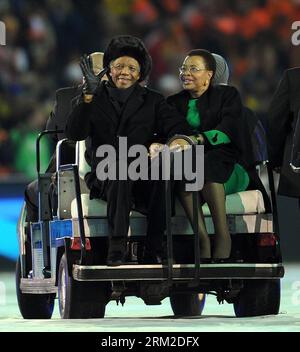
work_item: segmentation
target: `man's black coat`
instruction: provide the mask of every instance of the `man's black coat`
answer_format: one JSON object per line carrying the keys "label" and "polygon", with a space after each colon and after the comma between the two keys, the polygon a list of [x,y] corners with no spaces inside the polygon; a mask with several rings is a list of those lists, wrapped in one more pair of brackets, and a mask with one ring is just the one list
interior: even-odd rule
{"label": "man's black coat", "polygon": [[91,190],[91,197],[97,197],[97,193],[93,193],[93,187],[96,177],[96,168],[101,159],[96,157],[96,151],[98,147],[104,144],[113,146],[118,150],[119,137],[127,137],[128,148],[133,145],[139,144],[148,147],[153,141],[154,133],[161,137],[169,137],[175,134],[180,133],[189,135],[194,134],[186,121],[179,114],[175,109],[167,104],[164,97],[159,93],[148,88],[136,84],[135,88],[128,99],[121,117],[116,111],[109,97],[106,86],[107,82],[102,82],[97,90],[91,103],[84,103],[81,95],[74,99],[72,111],[68,118],[67,124],[65,132],[67,137],[72,140],[83,140],[90,136],[91,142],[88,152],[91,156],[91,167],[92,171],[85,180]]}
{"label": "man's black coat", "polygon": [[272,99],[269,110],[267,131],[268,143],[269,159],[273,167],[281,167],[279,187],[278,194],[293,197],[300,197],[300,175],[293,172],[290,165],[293,139],[298,113],[300,109],[300,67],[286,70],[282,78]]}

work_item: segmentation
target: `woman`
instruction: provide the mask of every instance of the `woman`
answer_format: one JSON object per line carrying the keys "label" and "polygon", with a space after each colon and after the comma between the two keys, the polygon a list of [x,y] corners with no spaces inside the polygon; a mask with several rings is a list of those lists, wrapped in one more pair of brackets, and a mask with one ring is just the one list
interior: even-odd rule
{"label": "woman", "polygon": [[87,153],[91,156],[91,171],[86,177],[86,181],[89,188],[91,198],[101,198],[107,201],[107,213],[109,228],[109,246],[107,260],[107,265],[116,266],[124,263],[126,255],[126,244],[129,225],[129,214],[134,200],[135,204],[143,201],[141,193],[147,194],[146,205],[148,225],[144,257],[144,261],[156,263],[160,261],[159,255],[164,227],[164,202],[160,199],[163,194],[161,182],[143,182],[143,192],[138,191],[139,181],[129,179],[125,180],[117,175],[116,179],[99,180],[96,175],[101,161],[106,158],[97,156],[97,150],[100,145],[108,145],[117,152],[117,160],[114,165],[118,171],[120,165],[126,166],[127,160],[121,160],[122,156],[118,154],[119,137],[127,137],[127,150],[123,154],[127,155],[130,147],[137,144],[146,146],[150,146],[155,132],[168,138],[177,133],[192,134],[191,128],[175,109],[169,106],[162,95],[141,85],[147,78],[151,70],[151,57],[140,39],[130,36],[119,36],[112,39],[106,48],[103,59],[103,66],[107,70],[108,82],[100,82],[98,77],[93,74],[89,63],[85,58],[81,61],[81,66],[85,80],[85,86],[83,92],[73,103],[73,109],[68,119],[66,130],[67,137],[73,140],[82,140],[88,137],[92,141]]}
{"label": "woman", "polygon": [[[231,240],[226,219],[225,195],[245,190],[249,183],[249,177],[243,167],[237,163],[240,158],[241,137],[239,133],[242,125],[242,103],[238,92],[234,87],[222,85],[216,86],[210,85],[216,70],[216,63],[212,54],[208,51],[200,49],[190,51],[179,69],[183,90],[177,94],[171,96],[166,100],[183,115],[197,136],[199,144],[204,144],[205,148],[204,165],[204,188],[199,192],[200,204],[207,203],[211,213],[215,230],[215,236],[214,247],[212,251],[203,216],[202,206],[199,210],[200,255],[203,260],[211,258],[215,261],[222,261],[230,257],[231,247]],[[179,192],[179,198],[191,222],[193,218],[192,196],[191,192],[185,192],[182,183]]]}

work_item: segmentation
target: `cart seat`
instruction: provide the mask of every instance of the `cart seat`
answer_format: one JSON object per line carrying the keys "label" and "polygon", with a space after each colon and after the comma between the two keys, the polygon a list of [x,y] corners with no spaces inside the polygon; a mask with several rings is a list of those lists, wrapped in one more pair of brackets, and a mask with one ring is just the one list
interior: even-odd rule
{"label": "cart seat", "polygon": [[[259,214],[265,212],[264,202],[263,197],[261,192],[257,190],[251,190],[247,191],[244,191],[232,194],[226,196],[226,214],[231,215]],[[107,217],[106,205],[105,201],[97,199],[89,200],[89,192],[83,179],[85,174],[91,169],[84,158],[85,150],[85,141],[79,141],[77,147],[79,170],[79,174],[81,181],[81,196],[83,212],[84,217]],[[72,218],[78,218],[76,199],[71,202],[71,214]],[[176,216],[185,216],[184,210],[178,200],[176,202]],[[210,212],[207,204],[204,204],[203,209],[204,216],[210,216]],[[132,210],[131,215],[133,217],[143,217],[143,215]]]}
{"label": "cart seat", "polygon": [[[265,212],[264,203],[263,197],[260,191],[256,190],[251,191],[247,191],[231,194],[226,197],[226,213],[229,215],[237,215],[256,214],[260,214]],[[89,199],[89,194],[85,193],[81,195],[83,216],[88,218],[91,217],[107,217],[106,206],[106,202],[100,199]],[[77,209],[76,199],[74,199],[71,204],[71,212],[72,218],[78,218]],[[180,201],[176,201],[176,216],[185,216],[184,210],[179,202]],[[204,204],[203,209],[202,207],[204,216],[210,216],[210,212],[207,204]],[[131,211],[131,217],[140,217],[145,216],[135,211]]]}
{"label": "cart seat", "polygon": [[[251,190],[249,191],[244,191],[229,195],[226,198],[226,213],[230,215],[260,214],[265,212],[263,197],[260,191],[256,190]],[[96,199],[89,200],[89,194],[85,193],[81,195],[83,214],[84,217],[107,217],[106,206],[106,202],[102,200]],[[72,218],[78,218],[77,209],[76,199],[74,199],[71,204],[71,212]],[[176,216],[185,216],[184,210],[179,202],[180,201],[176,201]],[[210,216],[210,212],[206,203],[203,207],[204,216]],[[143,215],[135,211],[131,211],[131,217],[143,217]]]}

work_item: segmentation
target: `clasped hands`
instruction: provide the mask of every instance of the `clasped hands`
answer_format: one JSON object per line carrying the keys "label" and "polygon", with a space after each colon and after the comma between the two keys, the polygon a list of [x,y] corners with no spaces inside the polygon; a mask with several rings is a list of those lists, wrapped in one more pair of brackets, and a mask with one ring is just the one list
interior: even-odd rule
{"label": "clasped hands", "polygon": [[[168,146],[171,151],[174,152],[178,152],[183,151],[189,149],[191,145],[189,142],[182,138],[178,138],[174,140],[168,145]],[[165,145],[166,144],[158,143],[152,143],[149,148],[149,155],[151,159],[153,159],[158,156],[158,155],[163,149]],[[190,136],[189,137],[194,143],[195,144],[204,144],[205,140],[202,134],[199,134]]]}

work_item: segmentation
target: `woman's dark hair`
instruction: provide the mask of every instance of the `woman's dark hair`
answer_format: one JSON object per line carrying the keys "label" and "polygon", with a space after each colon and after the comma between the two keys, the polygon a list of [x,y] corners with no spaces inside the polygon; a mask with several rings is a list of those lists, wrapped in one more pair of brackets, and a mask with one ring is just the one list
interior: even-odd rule
{"label": "woman's dark hair", "polygon": [[203,58],[205,63],[205,68],[213,72],[213,74],[212,79],[214,75],[216,70],[216,62],[214,57],[208,50],[202,49],[193,49],[186,55],[191,56],[199,56]]}

